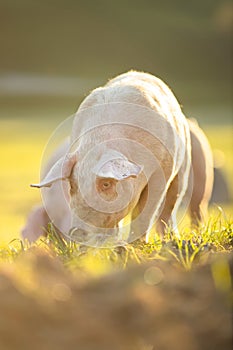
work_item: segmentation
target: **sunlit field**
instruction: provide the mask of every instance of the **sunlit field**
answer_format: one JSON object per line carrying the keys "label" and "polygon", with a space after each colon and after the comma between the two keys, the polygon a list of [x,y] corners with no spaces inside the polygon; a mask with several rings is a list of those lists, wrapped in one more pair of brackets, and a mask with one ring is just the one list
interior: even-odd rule
{"label": "sunlit field", "polygon": [[[232,41],[233,3],[229,0],[204,0],[186,1],[182,0],[144,1],[74,0],[62,1],[0,0],[0,31],[1,53],[0,78],[0,321],[0,350],[226,350],[232,350],[233,224],[233,162]],[[147,242],[143,238],[126,245],[101,247],[99,235],[94,235],[97,242],[89,246],[65,238],[49,223],[45,229],[47,234],[32,243],[22,239],[20,233],[32,208],[41,203],[40,189],[29,186],[39,182],[41,167],[55,145],[65,136],[70,125],[66,120],[73,115],[84,98],[94,89],[105,84],[110,79],[130,70],[148,72],[162,79],[172,90],[187,117],[195,119],[206,134],[213,149],[219,192],[211,204],[205,222],[192,227],[184,204],[178,212],[179,236],[167,227],[163,238],[152,228]],[[51,137],[57,127],[65,120],[63,126],[51,141]],[[122,225],[122,238],[124,239],[130,226]],[[129,214],[123,222],[129,224]]]}
{"label": "sunlit field", "polygon": [[[0,122],[1,126],[0,131],[0,152],[1,163],[0,184],[1,188],[0,195],[1,208],[0,233],[0,241],[6,243],[15,238],[20,238],[20,230],[25,222],[27,214],[33,206],[41,201],[39,190],[30,188],[30,183],[37,182],[39,178],[40,168],[43,151],[50,136],[54,129],[62,120],[66,118],[65,111],[55,111],[48,113],[48,118],[44,117],[40,118],[40,111],[34,112],[25,109],[25,118],[22,111],[16,119],[6,113],[5,117]],[[213,149],[217,149],[223,152],[225,156],[223,171],[226,175],[230,188],[232,197],[233,161],[233,157],[232,153],[233,147],[233,141],[232,134],[233,130],[231,125],[221,125],[217,124],[213,125],[204,124],[203,127],[208,137]],[[218,203],[222,207],[227,214],[231,215],[232,211],[232,205],[225,206]],[[217,206],[213,206],[209,212],[216,211]],[[31,112],[32,118],[29,117]]]}
{"label": "sunlit field", "polygon": [[[3,330],[0,343],[4,349],[30,349],[34,343],[38,346],[34,349],[64,349],[64,344],[70,349],[154,350],[153,343],[164,349],[184,350],[189,349],[205,350],[229,349],[232,335],[231,318],[232,279],[231,275],[232,261],[232,222],[229,218],[232,212],[233,205],[222,206],[224,212],[220,212],[216,205],[210,209],[210,216],[205,224],[196,230],[184,229],[180,239],[168,232],[162,241],[159,237],[148,243],[137,241],[124,247],[105,249],[84,246],[62,239],[51,226],[47,228],[49,237],[40,240],[32,247],[18,239],[20,230],[31,207],[40,201],[40,195],[37,189],[30,188],[29,184],[38,180],[42,154],[48,139],[56,125],[62,119],[52,118],[50,122],[45,118],[32,120],[27,118],[1,120],[1,172],[0,177],[1,195],[0,262],[1,283],[0,294],[0,306],[3,316]],[[204,127],[213,147],[225,152],[225,170],[229,183],[233,176],[231,126],[209,126]]]}

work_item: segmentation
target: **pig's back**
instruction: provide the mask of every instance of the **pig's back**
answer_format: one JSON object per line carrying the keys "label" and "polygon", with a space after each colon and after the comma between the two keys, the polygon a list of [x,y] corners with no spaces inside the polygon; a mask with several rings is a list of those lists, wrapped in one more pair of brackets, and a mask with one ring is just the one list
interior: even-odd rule
{"label": "pig's back", "polygon": [[[111,125],[115,122],[131,123],[139,128],[143,130],[145,126],[165,145],[172,155],[177,173],[184,159],[185,153],[190,154],[190,136],[187,121],[180,108],[179,104],[170,89],[159,79],[152,75],[145,73],[130,71],[111,80],[104,86],[93,90],[85,99],[80,106],[74,121],[71,140],[75,140],[79,134],[84,135],[86,131],[94,128],[100,125]],[[106,136],[98,130],[93,138],[83,140],[83,147],[87,147],[87,143],[100,141]],[[146,114],[150,116],[147,119]]]}
{"label": "pig's back", "polygon": [[175,96],[168,86],[160,79],[148,73],[133,71],[129,71],[129,72],[122,74],[111,80],[105,85],[108,87],[119,87],[123,88],[125,86],[129,87],[130,86],[140,90],[144,96],[147,103],[149,102],[151,108],[156,111],[166,119],[173,127],[176,131],[182,144],[186,147],[189,155],[190,153],[190,136],[188,124],[186,119]]}
{"label": "pig's back", "polygon": [[179,104],[177,100],[172,92],[166,84],[160,79],[148,73],[139,72],[135,71],[129,71],[129,72],[122,74],[111,80],[105,85],[108,87],[125,86],[129,86],[134,87],[141,90],[146,95],[145,97],[153,99],[153,107],[161,113],[166,114],[171,114],[177,118],[183,117]]}
{"label": "pig's back", "polygon": [[[112,79],[104,86],[93,90],[85,99],[81,104],[79,108],[78,113],[84,110],[90,110],[98,106],[116,103],[129,104],[129,103],[142,106],[150,109],[158,113],[170,123],[182,137],[184,124],[187,126],[186,118],[184,116],[177,100],[172,92],[164,82],[158,78],[150,74],[136,71],[130,71],[120,75]],[[81,126],[81,120],[79,120]]]}

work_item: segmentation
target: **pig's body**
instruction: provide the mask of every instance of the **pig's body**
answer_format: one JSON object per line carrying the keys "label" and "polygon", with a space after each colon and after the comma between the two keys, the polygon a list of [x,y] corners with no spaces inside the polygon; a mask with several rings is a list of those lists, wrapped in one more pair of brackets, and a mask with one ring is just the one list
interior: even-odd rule
{"label": "pig's body", "polygon": [[[124,218],[127,214],[132,213],[132,219],[130,240],[134,240],[144,234],[148,235],[152,226],[157,222],[157,230],[163,232],[164,228],[161,223],[161,219],[172,226],[176,230],[176,215],[187,188],[190,171],[191,153],[190,128],[173,94],[163,82],[149,74],[134,72],[129,72],[110,81],[105,87],[94,90],[84,101],[81,105],[74,120],[71,138],[70,157],[65,157],[52,168],[42,182],[36,187],[48,187],[62,179],[68,179],[70,186],[71,227],[83,230],[94,234],[99,232],[117,234],[117,227],[120,220]],[[46,189],[49,204],[53,196],[51,192],[53,185],[50,189]],[[202,197],[208,203],[207,189],[198,200],[201,204]],[[208,182],[206,176],[203,181]],[[195,215],[199,218],[196,209]],[[203,158],[205,162],[205,152]]]}
{"label": "pig's body", "polygon": [[[82,183],[84,194],[84,200],[76,187],[71,200],[73,223],[74,228],[80,226],[80,218],[90,224],[90,231],[98,233],[99,228],[114,228],[120,220],[133,210],[141,215],[132,223],[131,231],[134,237],[138,237],[143,233],[148,233],[159,215],[169,187],[176,185],[177,179],[180,184],[170,210],[171,224],[176,230],[176,212],[187,187],[191,156],[190,135],[187,121],[180,109],[179,105],[174,96],[164,83],[160,80],[148,74],[133,72],[129,72],[110,81],[105,87],[94,90],[83,102],[74,121],[71,141],[74,142],[78,139],[76,146],[78,150],[78,161],[74,167],[70,180],[71,184]],[[98,207],[99,197],[94,195],[95,191],[95,175],[91,176],[91,171],[100,160],[103,154],[108,153],[110,149],[121,153],[131,162],[143,167],[143,171],[134,178],[128,178],[118,182],[118,191],[124,195],[119,195],[117,200],[112,202],[106,201]],[[133,187],[133,193],[131,199],[127,201],[131,187]],[[85,155],[94,148],[94,152],[88,159]],[[137,218],[134,212],[132,217]],[[84,164],[83,170],[80,164]]]}
{"label": "pig's body", "polygon": [[189,126],[190,130],[192,151],[191,155],[192,161],[192,171],[189,176],[189,181],[188,192],[191,187],[191,184],[193,184],[190,203],[189,208],[192,224],[197,225],[206,217],[208,208],[208,204],[211,197],[213,186],[214,175],[213,168],[213,157],[210,145],[203,131],[201,130],[196,121],[188,119]]}
{"label": "pig's body", "polygon": [[[28,216],[26,225],[23,228],[21,232],[22,237],[27,239],[31,242],[35,241],[41,236],[46,235],[46,230],[49,222],[57,222],[61,232],[68,232],[71,225],[71,214],[69,206],[66,199],[68,198],[69,194],[69,186],[67,182],[57,182],[49,189],[49,194],[46,198],[46,202],[44,202],[42,206],[35,206],[31,211]],[[60,158],[66,154],[69,149],[69,141],[70,140],[66,139],[61,146],[56,149],[56,150],[49,159],[44,168],[42,172],[42,176],[43,178],[50,169]],[[42,189],[42,191],[46,191],[46,189]],[[64,186],[66,187],[62,187],[61,184]]]}

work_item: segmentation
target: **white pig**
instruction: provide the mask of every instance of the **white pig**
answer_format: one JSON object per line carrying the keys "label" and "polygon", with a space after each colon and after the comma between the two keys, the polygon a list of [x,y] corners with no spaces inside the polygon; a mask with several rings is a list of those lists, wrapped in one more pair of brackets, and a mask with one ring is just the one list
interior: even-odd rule
{"label": "white pig", "polygon": [[[159,79],[149,74],[131,71],[112,79],[106,85],[91,92],[82,103],[74,119],[69,150],[51,168],[39,184],[31,186],[44,188],[45,206],[49,217],[60,230],[67,235],[70,229],[87,233],[118,236],[118,223],[131,212],[132,216],[130,234],[127,241],[132,241],[145,234],[148,240],[150,230],[154,224],[161,235],[164,230],[164,223],[170,225],[173,230],[177,231],[176,214],[186,192],[189,181],[190,199],[192,194],[191,157],[190,127],[176,99],[168,87]],[[64,191],[65,193],[69,184],[69,206],[64,202],[65,211],[55,197],[53,187],[58,186],[61,194],[62,182],[66,183]],[[209,202],[205,190],[192,216],[199,218],[200,204],[204,196]],[[24,229],[24,237],[28,237],[31,226]],[[208,179],[204,178],[205,185]]]}

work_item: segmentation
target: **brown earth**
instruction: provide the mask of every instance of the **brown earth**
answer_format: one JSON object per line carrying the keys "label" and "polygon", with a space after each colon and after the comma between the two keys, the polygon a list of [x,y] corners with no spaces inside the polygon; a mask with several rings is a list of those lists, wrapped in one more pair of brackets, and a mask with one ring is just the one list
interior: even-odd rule
{"label": "brown earth", "polygon": [[219,281],[214,266],[229,266],[232,272],[233,262],[233,256],[229,254],[220,255],[216,261],[198,267],[188,272],[170,263],[159,260],[144,264],[132,266],[123,271],[116,272],[97,278],[87,278],[80,272],[74,274],[65,269],[59,260],[50,256],[46,253],[32,250],[24,254],[13,264],[0,265],[0,350],[54,350],[171,350],[230,350],[232,343],[232,319],[230,293],[229,287],[224,286],[224,279]]}

